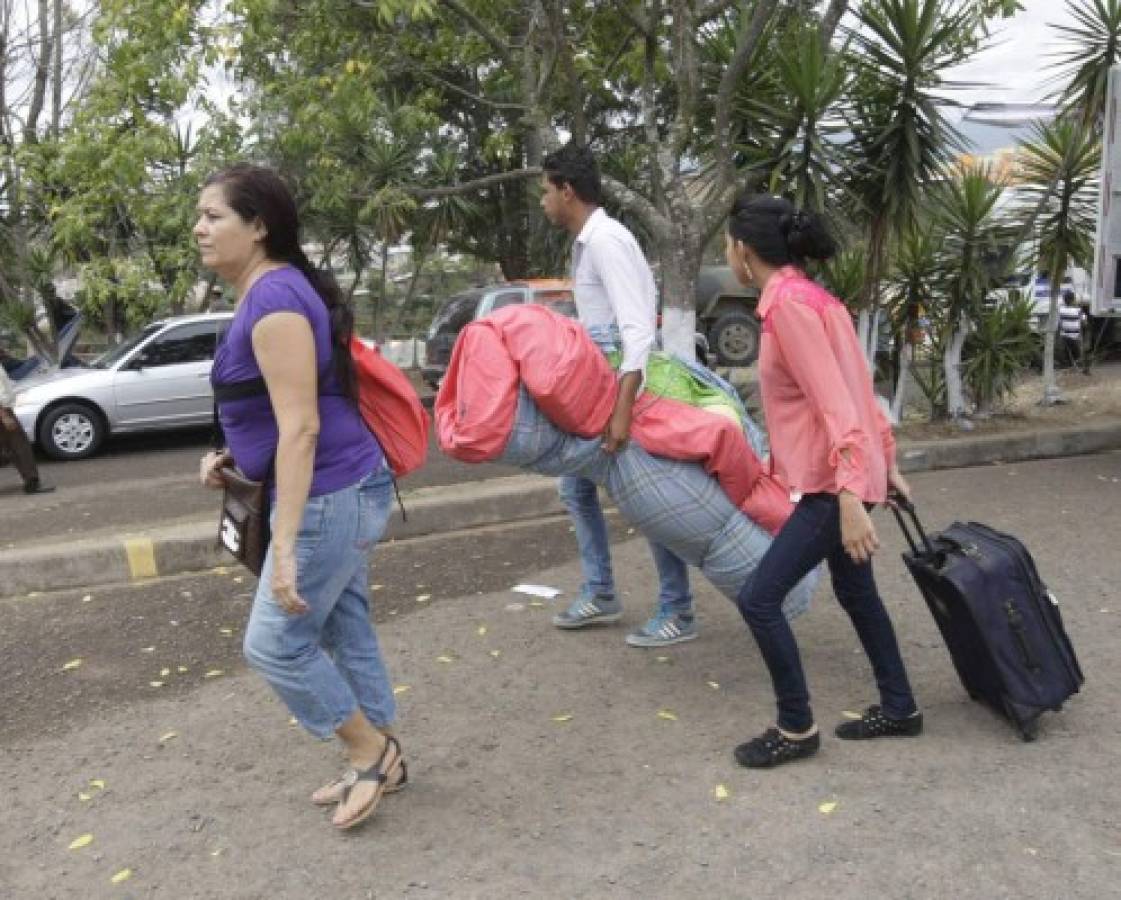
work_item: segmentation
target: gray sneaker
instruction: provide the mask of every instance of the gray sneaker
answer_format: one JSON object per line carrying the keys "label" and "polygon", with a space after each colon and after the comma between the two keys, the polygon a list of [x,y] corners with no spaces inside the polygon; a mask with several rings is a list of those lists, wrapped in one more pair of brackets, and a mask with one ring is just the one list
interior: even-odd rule
{"label": "gray sneaker", "polygon": [[651,618],[642,628],[626,636],[626,643],[631,646],[645,648],[663,647],[692,640],[698,636],[697,627],[694,619],[686,619],[676,614],[660,614]]}
{"label": "gray sneaker", "polygon": [[581,593],[565,611],[554,616],[552,624],[563,629],[577,629],[592,625],[616,623],[622,617],[622,606],[618,599],[611,597]]}

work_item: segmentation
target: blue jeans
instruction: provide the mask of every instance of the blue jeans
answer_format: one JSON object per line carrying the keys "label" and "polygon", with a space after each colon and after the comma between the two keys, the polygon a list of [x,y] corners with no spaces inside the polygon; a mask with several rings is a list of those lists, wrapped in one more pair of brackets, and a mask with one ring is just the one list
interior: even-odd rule
{"label": "blue jeans", "polygon": [[311,608],[303,615],[289,615],[278,606],[271,593],[272,549],[268,552],[255,597],[244,642],[244,654],[250,665],[263,675],[302,726],[315,737],[327,739],[360,708],[377,728],[392,724],[396,710],[392,687],[370,618],[368,585],[370,552],[384,532],[391,509],[393,490],[390,472],[383,466],[358,484],[307,501],[295,543],[298,592]]}
{"label": "blue jeans", "polygon": [[835,595],[850,618],[873,669],[885,715],[903,719],[917,710],[892,625],[875,585],[871,562],[855,563],[841,544],[839,500],[836,495],[823,493],[804,495],[739,595],[736,602],[758,645],[772,679],[778,710],[777,726],[790,732],[804,732],[814,724],[805,677],[793,631],[781,611],[781,602],[793,586],[823,559],[828,563]]}
{"label": "blue jeans", "polygon": [[[615,597],[615,591],[606,525],[595,482],[578,476],[565,476],[560,479],[559,494],[568,510],[574,526],[584,580],[583,590],[589,594]],[[692,619],[693,613],[687,566],[676,554],[661,545],[649,542],[660,580],[659,609],[662,614],[676,614]]]}

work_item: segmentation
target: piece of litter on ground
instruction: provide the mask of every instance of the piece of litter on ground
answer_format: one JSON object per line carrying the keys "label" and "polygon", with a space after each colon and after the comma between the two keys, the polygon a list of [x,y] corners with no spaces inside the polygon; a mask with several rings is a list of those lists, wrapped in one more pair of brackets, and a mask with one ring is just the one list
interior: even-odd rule
{"label": "piece of litter on ground", "polygon": [[628,528],[626,532],[628,534],[626,535],[631,535],[635,534],[635,529],[633,528]]}
{"label": "piece of litter on ground", "polygon": [[221,575],[228,574],[230,570],[228,566],[218,566],[211,571],[215,574]]}
{"label": "piece of litter on ground", "polygon": [[560,589],[554,588],[550,586],[526,583],[520,583],[511,588],[511,592],[519,593],[546,599],[553,599],[563,593]]}
{"label": "piece of litter on ground", "polygon": [[244,580],[243,576],[236,576],[231,580],[236,584],[241,584]]}
{"label": "piece of litter on ground", "polygon": [[93,599],[92,595],[88,595],[83,596],[81,600],[82,603],[90,603]]}
{"label": "piece of litter on ground", "polygon": [[149,685],[154,688],[158,688],[164,686],[164,682],[159,680],[154,680],[149,682]]}
{"label": "piece of litter on ground", "polygon": [[484,625],[480,625],[476,631],[477,635],[481,637],[486,635],[488,631],[487,627]]}
{"label": "piece of litter on ground", "polygon": [[526,608],[525,604],[515,602],[508,604],[504,607],[505,610],[511,612],[520,612],[525,610]]}
{"label": "piece of litter on ground", "polygon": [[818,809],[821,814],[828,815],[832,813],[837,807],[837,802],[833,801],[829,801],[820,803]]}
{"label": "piece of litter on ground", "polygon": [[432,599],[430,594],[421,594],[415,597],[416,603],[423,603],[427,602]]}
{"label": "piece of litter on ground", "polygon": [[854,720],[858,720],[862,719],[862,715],[856,712],[848,710],[842,711],[842,716],[847,719]]}
{"label": "piece of litter on ground", "polygon": [[212,858],[213,857],[218,857],[225,851],[221,848],[217,848],[219,849],[212,850],[210,854]]}
{"label": "piece of litter on ground", "polygon": [[546,605],[543,601],[539,600],[533,600],[528,602],[528,606],[532,608],[542,608]]}
{"label": "piece of litter on ground", "polygon": [[1110,609],[1108,608],[1102,608],[1098,611],[1100,611],[1100,613],[1106,614],[1110,613]]}
{"label": "piece of litter on ground", "polygon": [[154,652],[156,646],[150,646],[139,649],[141,653],[149,653]]}
{"label": "piece of litter on ground", "polygon": [[491,657],[496,659],[500,657],[501,651],[496,649],[488,652]]}
{"label": "piece of litter on ground", "polygon": [[671,711],[666,709],[660,709],[656,714],[659,719],[670,721],[677,721],[678,719],[677,715]]}
{"label": "piece of litter on ground", "polygon": [[132,874],[132,870],[128,868],[120,870],[112,876],[110,880],[112,884],[119,884],[129,879]]}
{"label": "piece of litter on ground", "polygon": [[208,679],[220,676],[224,674],[223,669],[211,669],[204,674],[204,678]]}
{"label": "piece of litter on ground", "polygon": [[176,671],[180,674],[185,674],[189,672],[189,668],[185,666],[178,666]]}
{"label": "piece of litter on ground", "polygon": [[729,798],[729,792],[725,785],[721,784],[717,784],[713,791],[714,797],[717,801],[723,801]]}
{"label": "piece of litter on ground", "polygon": [[288,717],[288,726],[294,727],[298,725],[298,720],[293,716]]}
{"label": "piece of litter on ground", "polygon": [[1034,856],[1038,855],[1038,849],[1031,847],[1025,847],[1024,850],[1028,855]]}
{"label": "piece of litter on ground", "polygon": [[171,674],[171,669],[166,667],[161,669],[159,675],[161,678],[165,678]]}
{"label": "piece of litter on ground", "polygon": [[443,664],[449,664],[454,662],[454,657],[446,654],[442,654],[436,658],[436,661]]}
{"label": "piece of litter on ground", "polygon": [[393,691],[394,695],[399,695],[404,693],[410,690],[411,686],[407,684],[399,684],[394,686]]}
{"label": "piece of litter on ground", "polygon": [[62,671],[69,671],[78,668],[82,663],[82,658],[75,658],[65,663],[62,667]]}
{"label": "piece of litter on ground", "polygon": [[233,630],[227,627],[219,628],[219,633],[224,636],[233,636]]}
{"label": "piece of litter on ground", "polygon": [[178,737],[178,733],[175,731],[169,731],[162,735],[159,739],[158,743],[162,745]]}
{"label": "piece of litter on ground", "polygon": [[721,685],[717,682],[709,679],[706,683],[711,689],[716,690],[720,690]]}
{"label": "piece of litter on ground", "polygon": [[556,723],[566,723],[572,720],[573,715],[569,713],[562,713],[551,716],[552,721]]}
{"label": "piece of litter on ground", "polygon": [[90,787],[98,790],[104,790],[106,785],[105,781],[101,779],[92,779],[88,782]]}
{"label": "piece of litter on ground", "polygon": [[76,795],[81,802],[88,802],[92,800],[92,795],[88,793],[84,792],[80,792]]}
{"label": "piece of litter on ground", "polygon": [[76,838],[69,844],[68,849],[71,850],[81,849],[89,845],[93,840],[93,834],[87,833]]}
{"label": "piece of litter on ground", "polygon": [[671,662],[671,658],[668,656],[657,656],[655,658],[656,662],[663,663],[667,663]]}
{"label": "piece of litter on ground", "polygon": [[385,585],[379,584],[370,584],[370,591],[379,591],[383,589]]}

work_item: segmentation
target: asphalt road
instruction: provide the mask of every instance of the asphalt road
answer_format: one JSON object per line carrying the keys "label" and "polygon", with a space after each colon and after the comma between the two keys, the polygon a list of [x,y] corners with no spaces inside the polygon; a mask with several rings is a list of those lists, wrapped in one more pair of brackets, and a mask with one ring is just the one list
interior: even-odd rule
{"label": "asphalt road", "polygon": [[1097,456],[916,474],[912,479],[925,524],[941,528],[956,518],[981,520],[1023,537],[1058,600],[1088,682],[1060,713],[1047,713],[1038,742],[1023,745],[1006,723],[965,696],[932,620],[898,557],[904,542],[887,513],[874,516],[883,541],[876,573],[927,722],[921,740],[848,743],[832,738],[831,724],[874,698],[873,679],[855,636],[826,587],[796,628],[825,733],[819,756],[775,772],[746,771],[733,764],[731,749],[769,722],[775,714],[763,664],[733,606],[696,579],[700,639],[660,652],[627,648],[622,637],[649,613],[657,583],[646,547],[616,524],[615,564],[626,602],[623,622],[587,633],[561,633],[547,623],[555,605],[507,592],[519,580],[538,580],[572,592],[578,583],[574,544],[564,518],[386,544],[374,554],[375,616],[401,706],[400,727],[410,765],[409,791],[386,799],[371,822],[354,834],[337,835],[306,794],[338,773],[336,752],[301,733],[259,677],[245,673],[239,650],[253,583],[235,569],[132,585],[0,600],[0,774],[6,801],[0,824],[0,895],[41,900],[75,897],[303,898],[329,891],[334,897],[832,897],[842,900],[882,897],[1045,900],[1115,896],[1121,840],[1114,785],[1121,760],[1118,642],[1121,637],[1115,526],[1121,493],[1121,451]]}
{"label": "asphalt road", "polygon": [[[0,468],[0,547],[83,535],[95,530],[139,530],[152,523],[194,519],[214,513],[217,501],[214,493],[200,488],[197,481],[198,462],[209,446],[210,430],[191,430],[145,435],[123,436],[110,441],[99,455],[87,460],[62,463],[39,459],[42,480],[57,486],[56,493],[25,497],[14,468]],[[441,453],[432,438],[426,467],[401,482],[402,493],[421,488],[520,474],[517,468],[494,465],[469,465],[457,462]]]}
{"label": "asphalt road", "polygon": [[[232,566],[219,572],[171,577],[137,585],[108,586],[0,601],[0,701],[6,737],[69,726],[124,703],[142,703],[153,696],[188,692],[202,683],[206,670],[242,668],[239,640],[249,609],[253,579]],[[1117,560],[1097,546],[1116,544],[1091,522],[1117,521],[1116,510],[1121,501],[1121,451],[1097,456],[917,474],[911,478],[928,528],[948,524],[949,517],[976,518],[1017,533],[1039,556],[1044,577],[1078,587],[1087,578],[1116,587]],[[417,610],[416,596],[430,595],[430,602],[459,601],[483,593],[501,591],[543,569],[577,559],[567,518],[556,518],[385,543],[374,556],[375,618],[382,621]],[[890,554],[901,548],[900,534],[885,511],[875,517]],[[184,665],[191,671],[174,676],[157,692],[148,686],[164,665]],[[1048,551],[1059,533],[1076,547],[1084,552],[1055,559]],[[71,656],[88,658],[77,678],[58,670]],[[613,539],[619,540],[635,533],[612,514]],[[1087,599],[1095,609],[1108,598]],[[51,718],[40,715],[43,707],[55,711]],[[1112,520],[1101,515],[1112,509]]]}

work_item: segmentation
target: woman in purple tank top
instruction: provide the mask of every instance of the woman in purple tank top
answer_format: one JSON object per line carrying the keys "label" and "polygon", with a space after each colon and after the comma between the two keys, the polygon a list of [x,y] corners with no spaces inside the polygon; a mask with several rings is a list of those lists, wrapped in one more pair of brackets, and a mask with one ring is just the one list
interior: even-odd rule
{"label": "woman in purple tank top", "polygon": [[337,805],[332,822],[339,828],[351,828],[372,816],[383,794],[401,788],[408,780],[400,745],[390,731],[396,713],[393,692],[370,616],[368,556],[385,529],[391,507],[392,483],[380,446],[362,421],[354,400],[354,372],[348,348],[354,318],[332,278],[312,266],[299,244],[297,209],[291,193],[275,171],[239,164],[211,176],[200,195],[195,233],[203,264],[232,285],[238,296],[236,314],[215,358],[212,380],[218,385],[263,378],[268,394],[220,403],[219,415],[229,449],[208,454],[201,462],[201,480],[208,487],[222,488],[222,469],[233,460],[248,477],[273,482],[272,539],[257,588],[243,644],[250,666],[261,672],[306,731],[323,740],[337,734],[345,749],[351,770],[311,796],[314,804]]}

